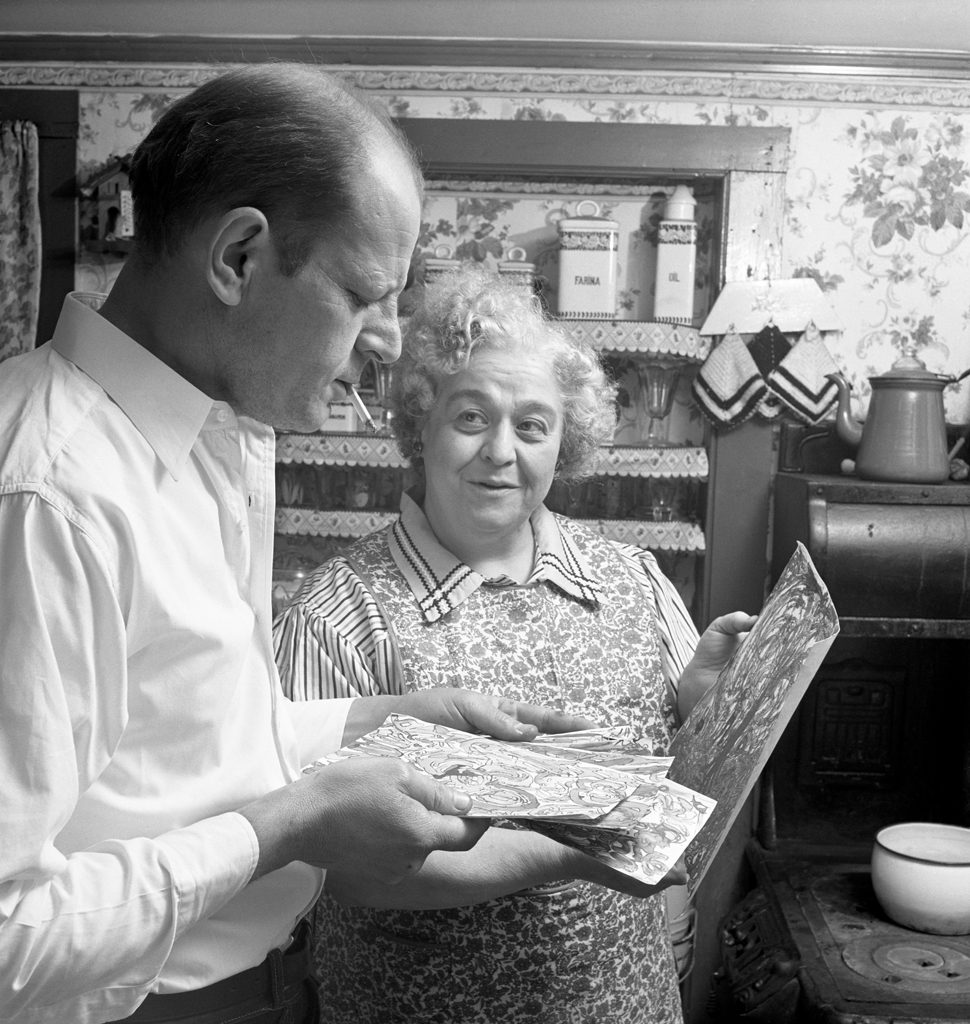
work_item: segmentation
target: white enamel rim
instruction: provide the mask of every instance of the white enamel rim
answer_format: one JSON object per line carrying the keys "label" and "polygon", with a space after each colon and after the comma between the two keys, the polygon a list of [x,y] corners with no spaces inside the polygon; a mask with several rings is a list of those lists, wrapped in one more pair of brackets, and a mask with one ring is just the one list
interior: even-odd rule
{"label": "white enamel rim", "polygon": [[[924,822],[905,822],[887,826],[879,830],[875,838],[875,843],[888,854],[909,861],[941,867],[970,867],[970,828],[940,823]],[[888,843],[890,833],[906,833],[928,828],[965,840],[968,851],[966,860],[943,860],[916,856],[897,849]]]}

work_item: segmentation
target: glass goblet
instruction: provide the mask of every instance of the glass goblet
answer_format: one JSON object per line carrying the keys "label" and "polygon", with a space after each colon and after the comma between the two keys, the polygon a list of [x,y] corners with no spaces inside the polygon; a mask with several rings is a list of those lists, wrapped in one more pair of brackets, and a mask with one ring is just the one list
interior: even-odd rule
{"label": "glass goblet", "polygon": [[664,446],[668,443],[669,417],[680,376],[681,369],[679,365],[665,362],[650,361],[642,364],[637,368],[638,382],[638,400],[641,408],[647,419],[647,429],[644,444]]}

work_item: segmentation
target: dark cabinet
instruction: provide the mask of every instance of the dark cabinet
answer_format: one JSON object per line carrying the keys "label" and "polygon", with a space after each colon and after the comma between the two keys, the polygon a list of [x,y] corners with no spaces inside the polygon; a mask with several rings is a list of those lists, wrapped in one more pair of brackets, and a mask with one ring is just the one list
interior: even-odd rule
{"label": "dark cabinet", "polygon": [[842,636],[926,637],[970,638],[970,487],[965,483],[930,485],[879,483],[844,477],[779,473],[775,480],[773,568],[778,573],[799,539],[805,544],[829,590],[839,613]]}

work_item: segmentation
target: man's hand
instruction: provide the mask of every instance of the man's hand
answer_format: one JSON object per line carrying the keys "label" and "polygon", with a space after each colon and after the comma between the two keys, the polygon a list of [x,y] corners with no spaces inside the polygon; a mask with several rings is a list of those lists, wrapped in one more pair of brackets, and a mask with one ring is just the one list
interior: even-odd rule
{"label": "man's hand", "polygon": [[592,728],[597,724],[582,716],[571,715],[553,709],[483,694],[474,690],[443,686],[418,691],[400,696],[360,697],[350,706],[343,737],[344,745],[379,727],[391,713],[395,712],[468,732],[485,734],[501,740],[533,740],[539,732],[560,733]]}
{"label": "man's hand", "polygon": [[756,621],[758,617],[739,611],[716,617],[700,637],[692,659],[684,669],[678,689],[678,712],[682,722],[697,702],[716,681],[719,674]]}
{"label": "man's hand", "polygon": [[253,825],[259,844],[259,860],[254,878],[297,859],[323,868],[337,867],[384,885],[396,885],[417,872],[432,851],[464,851],[473,847],[488,827],[489,820],[460,818],[470,807],[470,799],[396,759],[374,758],[353,758],[327,766],[252,802],[239,810]]}

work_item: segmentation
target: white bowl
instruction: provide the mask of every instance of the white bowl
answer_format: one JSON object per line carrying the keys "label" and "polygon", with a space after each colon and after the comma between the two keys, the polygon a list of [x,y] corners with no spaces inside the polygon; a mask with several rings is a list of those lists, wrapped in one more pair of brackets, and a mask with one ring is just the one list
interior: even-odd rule
{"label": "white bowl", "polygon": [[918,931],[944,935],[970,934],[970,829],[937,823],[909,822],[885,827],[877,833],[872,851],[871,866],[872,884],[878,901],[889,918],[901,925]]}

